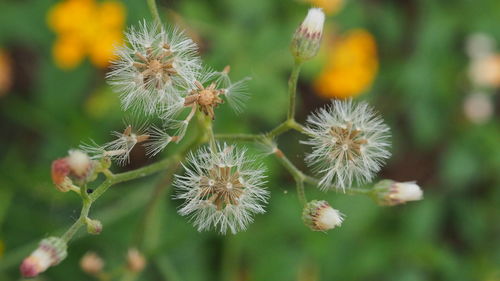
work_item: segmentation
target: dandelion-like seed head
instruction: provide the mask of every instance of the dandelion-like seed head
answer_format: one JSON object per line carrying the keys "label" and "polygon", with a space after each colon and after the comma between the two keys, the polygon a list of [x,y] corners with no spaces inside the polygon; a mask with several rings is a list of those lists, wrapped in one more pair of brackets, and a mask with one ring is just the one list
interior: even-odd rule
{"label": "dandelion-like seed head", "polygon": [[231,67],[227,66],[220,72],[218,72],[207,70],[200,74],[199,78],[195,81],[194,86],[189,92],[188,96],[184,100],[184,106],[187,107],[196,106],[206,115],[213,119],[215,118],[215,114],[214,109],[220,104],[224,103],[222,97],[223,95],[229,104],[236,112],[240,112],[249,96],[246,93],[245,83],[249,78],[244,79],[236,82],[232,82],[228,75]]}
{"label": "dandelion-like seed head", "polygon": [[306,162],[322,175],[319,188],[328,189],[333,185],[342,189],[350,187],[353,181],[363,183],[372,180],[374,173],[379,171],[385,159],[391,155],[388,150],[389,144],[389,128],[385,125],[380,117],[376,116],[367,103],[354,104],[351,100],[341,101],[335,100],[330,107],[321,109],[308,117],[306,132],[312,137],[304,143],[313,146],[313,152],[306,156]]}
{"label": "dandelion-like seed head", "polygon": [[122,103],[125,109],[132,107],[148,113],[154,113],[161,107],[169,102],[194,83],[197,74],[201,68],[201,62],[197,54],[197,45],[176,28],[170,30],[156,24],[152,25],[143,22],[136,28],[132,27],[126,34],[128,45],[122,47],[117,50],[118,59],[112,62],[112,70],[108,75],[110,84],[114,86],[117,92],[121,92]]}
{"label": "dandelion-like seed head", "polygon": [[197,104],[202,112],[206,115],[213,119],[215,118],[214,108],[220,104],[224,102],[219,96],[225,91],[220,89],[216,89],[216,84],[212,83],[206,88],[199,82],[195,81],[196,89],[192,90],[189,95],[185,100],[185,106],[192,106],[195,104]]}
{"label": "dandelion-like seed head", "polygon": [[136,126],[128,125],[123,132],[112,132],[112,134],[116,139],[103,145],[99,145],[93,141],[89,144],[83,144],[79,147],[84,151],[92,155],[91,159],[96,159],[109,158],[115,161],[120,165],[124,165],[128,163],[130,159],[130,153],[137,144],[147,141],[150,137],[150,135],[144,132],[146,124]]}
{"label": "dandelion-like seed head", "polygon": [[196,154],[192,154],[188,157],[189,165],[186,169],[186,175],[176,177],[175,185],[178,190],[177,198],[186,200],[179,211],[180,215],[189,215],[199,231],[207,230],[211,228],[217,228],[221,234],[231,230],[232,234],[245,229],[252,220],[252,214],[265,212],[263,205],[267,202],[268,191],[263,188],[264,180],[264,169],[255,163],[254,159],[247,158],[245,150],[238,150],[234,146],[218,145],[216,151],[206,148],[200,149]]}

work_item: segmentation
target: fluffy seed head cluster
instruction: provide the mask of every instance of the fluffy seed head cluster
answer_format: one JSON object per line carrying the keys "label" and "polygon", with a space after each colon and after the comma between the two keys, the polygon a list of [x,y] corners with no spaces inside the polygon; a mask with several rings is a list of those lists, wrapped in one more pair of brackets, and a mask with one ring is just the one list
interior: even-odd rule
{"label": "fluffy seed head cluster", "polygon": [[327,202],[323,200],[319,201],[318,200],[314,200],[307,203],[303,211],[302,218],[306,226],[308,226],[311,230],[316,231],[326,231],[332,229],[341,225],[343,221],[343,215],[337,210],[332,208]]}
{"label": "fluffy seed head cluster", "polygon": [[325,16],[321,8],[310,8],[306,17],[302,23],[298,28],[295,33],[292,40],[291,49],[292,53],[296,59],[301,60],[306,60],[310,59],[316,55],[319,49],[321,40]]}
{"label": "fluffy seed head cluster", "polygon": [[131,28],[126,34],[128,45],[117,50],[118,59],[112,62],[112,70],[108,75],[109,81],[121,95],[123,107],[127,109],[131,107],[149,113],[154,113],[160,108],[174,99],[184,90],[192,86],[201,67],[201,62],[197,54],[197,45],[176,28],[168,30],[158,25],[149,25],[143,22],[136,28]]}
{"label": "fluffy seed head cluster", "polygon": [[23,277],[34,277],[38,275],[46,270],[50,267],[58,264],[67,257],[67,246],[65,242],[61,239],[57,237],[49,237],[41,241],[37,249],[33,252],[28,257],[24,259],[20,267],[20,272]]}
{"label": "fluffy seed head cluster", "polygon": [[423,192],[421,188],[414,182],[397,182],[390,180],[381,180],[374,188],[377,202],[381,205],[386,206],[392,206],[396,205],[403,204],[410,201],[417,201],[423,199]]}
{"label": "fluffy seed head cluster", "polygon": [[263,206],[267,201],[268,191],[263,188],[265,176],[263,167],[255,164],[255,160],[248,157],[245,150],[239,150],[235,147],[224,144],[218,146],[215,150],[208,148],[202,148],[197,152],[188,156],[188,164],[185,168],[185,175],[177,176],[174,184],[177,188],[177,194],[176,198],[186,200],[178,212],[182,215],[190,215],[196,228],[200,231],[216,228],[220,233],[224,234],[228,231],[235,233],[246,228],[249,223],[253,221],[252,215],[256,213],[265,213]]}
{"label": "fluffy seed head cluster", "polygon": [[362,183],[370,181],[375,173],[379,171],[385,159],[391,155],[388,150],[389,144],[389,128],[383,122],[365,102],[355,104],[350,100],[334,100],[330,106],[321,109],[308,117],[306,131],[310,136],[309,140],[303,142],[312,146],[313,151],[306,156],[305,160],[317,172],[323,176],[319,184],[321,189],[329,189],[332,185],[344,190],[350,187],[353,182]]}

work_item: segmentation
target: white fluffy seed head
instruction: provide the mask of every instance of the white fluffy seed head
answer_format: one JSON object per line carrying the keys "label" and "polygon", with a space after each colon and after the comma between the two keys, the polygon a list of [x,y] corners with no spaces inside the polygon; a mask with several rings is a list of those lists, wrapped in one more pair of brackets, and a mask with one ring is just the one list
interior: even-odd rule
{"label": "white fluffy seed head", "polygon": [[127,45],[117,49],[116,53],[118,58],[112,62],[112,71],[107,74],[108,81],[121,96],[122,104],[125,109],[130,108],[151,114],[166,106],[182,92],[193,84],[197,75],[201,68],[201,61],[197,54],[197,45],[176,28],[170,29],[154,24],[148,24],[144,21],[136,27],[132,27],[126,34]]}
{"label": "white fluffy seed head", "polygon": [[353,182],[360,184],[370,181],[379,170],[384,162],[390,155],[388,149],[390,145],[389,139],[390,135],[389,129],[366,102],[356,104],[349,100],[334,100],[330,106],[319,110],[308,117],[306,131],[310,138],[304,143],[312,146],[312,152],[306,156],[305,160],[309,166],[313,167],[313,170],[322,176],[319,185],[321,189],[326,190],[336,188],[344,190],[351,186]]}
{"label": "white fluffy seed head", "polygon": [[264,213],[264,209],[269,193],[264,187],[265,181],[264,168],[256,163],[256,159],[247,156],[245,151],[226,144],[218,144],[216,149],[204,148],[188,156],[184,175],[177,175],[174,184],[177,190],[176,199],[185,200],[178,212],[182,215],[189,216],[198,230],[203,231],[216,228],[222,235],[229,231],[234,234],[245,229],[253,220],[253,214]]}

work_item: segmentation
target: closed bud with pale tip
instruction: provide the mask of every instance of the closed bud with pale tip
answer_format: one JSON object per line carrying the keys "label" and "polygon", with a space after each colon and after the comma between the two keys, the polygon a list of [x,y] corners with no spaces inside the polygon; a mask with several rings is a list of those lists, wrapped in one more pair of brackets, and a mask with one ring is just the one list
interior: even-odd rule
{"label": "closed bud with pale tip", "polygon": [[62,192],[66,192],[72,189],[73,184],[72,179],[76,180],[77,182],[86,181],[95,176],[93,172],[93,167],[95,166],[94,161],[91,160],[87,154],[81,151],[77,150],[70,150],[67,157],[58,159],[52,162],[51,173],[52,180],[58,190]]}
{"label": "closed bud with pale tip", "polygon": [[302,218],[304,222],[311,230],[316,231],[326,231],[332,229],[341,225],[343,221],[343,216],[338,210],[334,209],[325,201],[314,200],[307,203],[303,211]]}
{"label": "closed bud with pale tip", "polygon": [[82,258],[80,261],[80,266],[82,270],[86,273],[90,275],[97,275],[102,272],[102,270],[104,266],[104,262],[100,256],[93,252],[87,252]]}
{"label": "closed bud with pale tip", "polygon": [[103,228],[102,224],[99,220],[95,220],[88,218],[86,218],[87,232],[90,234],[97,235],[101,233]]}
{"label": "closed bud with pale tip", "polygon": [[135,272],[141,272],[144,268],[146,265],[146,260],[144,256],[135,248],[132,248],[128,250],[127,257],[127,266],[130,271]]}
{"label": "closed bud with pale tip", "polygon": [[56,237],[49,237],[41,241],[37,249],[33,252],[28,257],[24,259],[20,267],[20,272],[23,277],[34,277],[45,271],[50,267],[58,264],[67,257],[67,246],[65,241],[60,238]]}
{"label": "closed bud with pale tip", "polygon": [[292,40],[291,47],[291,51],[296,60],[302,61],[310,59],[317,55],[320,45],[322,36],[323,28],[325,17],[324,12],[319,8],[310,8],[306,17],[302,23],[298,28],[295,33]]}
{"label": "closed bud with pale tip", "polygon": [[383,180],[375,185],[374,189],[377,202],[381,205],[388,206],[392,206],[407,203],[405,202],[423,200],[423,192],[419,186],[414,182],[396,182],[392,180]]}

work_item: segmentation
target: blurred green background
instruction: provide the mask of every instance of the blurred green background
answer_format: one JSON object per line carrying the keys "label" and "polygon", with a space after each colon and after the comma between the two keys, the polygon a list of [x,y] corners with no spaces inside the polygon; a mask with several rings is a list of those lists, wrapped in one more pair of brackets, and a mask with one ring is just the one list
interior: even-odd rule
{"label": "blurred green background", "polygon": [[[472,60],[464,48],[469,35],[480,32],[500,42],[500,1],[496,0],[404,0],[331,1],[341,6],[327,17],[324,38],[340,38],[351,29],[362,28],[371,33],[376,43],[378,66],[374,79],[356,99],[369,101],[383,116],[392,129],[393,155],[379,177],[403,181],[416,180],[424,190],[424,200],[395,207],[379,207],[369,198],[332,192],[323,193],[312,187],[306,189],[309,199],[324,199],[347,216],[340,228],[324,233],[311,232],[302,223],[300,216],[302,210],[295,195],[293,179],[270,157],[264,159],[270,171],[269,185],[272,195],[266,214],[257,216],[246,232],[224,236],[211,232],[198,233],[187,220],[175,212],[180,202],[170,200],[170,189],[155,213],[153,227],[148,232],[144,251],[149,264],[138,280],[408,280],[500,280],[500,101],[497,85],[479,85],[470,79],[469,68]],[[73,67],[64,69],[55,62],[52,48],[59,35],[47,24],[49,11],[59,2],[50,0],[0,0],[0,166],[0,280],[19,280],[18,265],[35,247],[41,238],[60,234],[79,216],[80,200],[72,194],[57,192],[50,180],[50,162],[66,154],[67,150],[90,138],[102,143],[110,140],[109,132],[123,128],[119,99],[105,83],[106,68],[97,66],[86,57]],[[292,61],[288,49],[291,36],[311,5],[326,5],[327,1],[304,2],[279,0],[194,0],[172,1],[159,0],[159,7],[166,22],[179,25],[199,43],[205,63],[219,69],[230,63],[234,78],[252,77],[249,86],[252,97],[243,113],[237,116],[225,106],[218,108],[215,129],[218,133],[266,131],[285,119],[287,102],[286,83]],[[105,223],[101,236],[89,236],[82,230],[70,244],[68,258],[60,265],[50,269],[36,280],[93,280],[79,268],[79,259],[89,250],[97,252],[106,262],[106,271],[122,266],[128,248],[134,241],[144,208],[155,185],[160,184],[160,175],[113,186],[93,207],[91,215]],[[299,82],[300,99],[297,119],[302,122],[309,112],[329,102],[318,95],[313,83],[325,68],[333,42],[326,40],[320,55],[306,65]],[[279,138],[279,145],[300,168],[305,169],[302,159],[306,148],[298,142],[304,137],[291,133]],[[122,0],[126,26],[151,18],[145,1]],[[114,171],[134,169],[152,161],[138,148],[132,155],[132,164]],[[471,93],[482,92],[482,102],[465,105]],[[471,106],[473,113],[491,113],[479,120],[465,110]],[[90,42],[101,44],[101,37]],[[500,71],[494,67],[484,72]]]}

